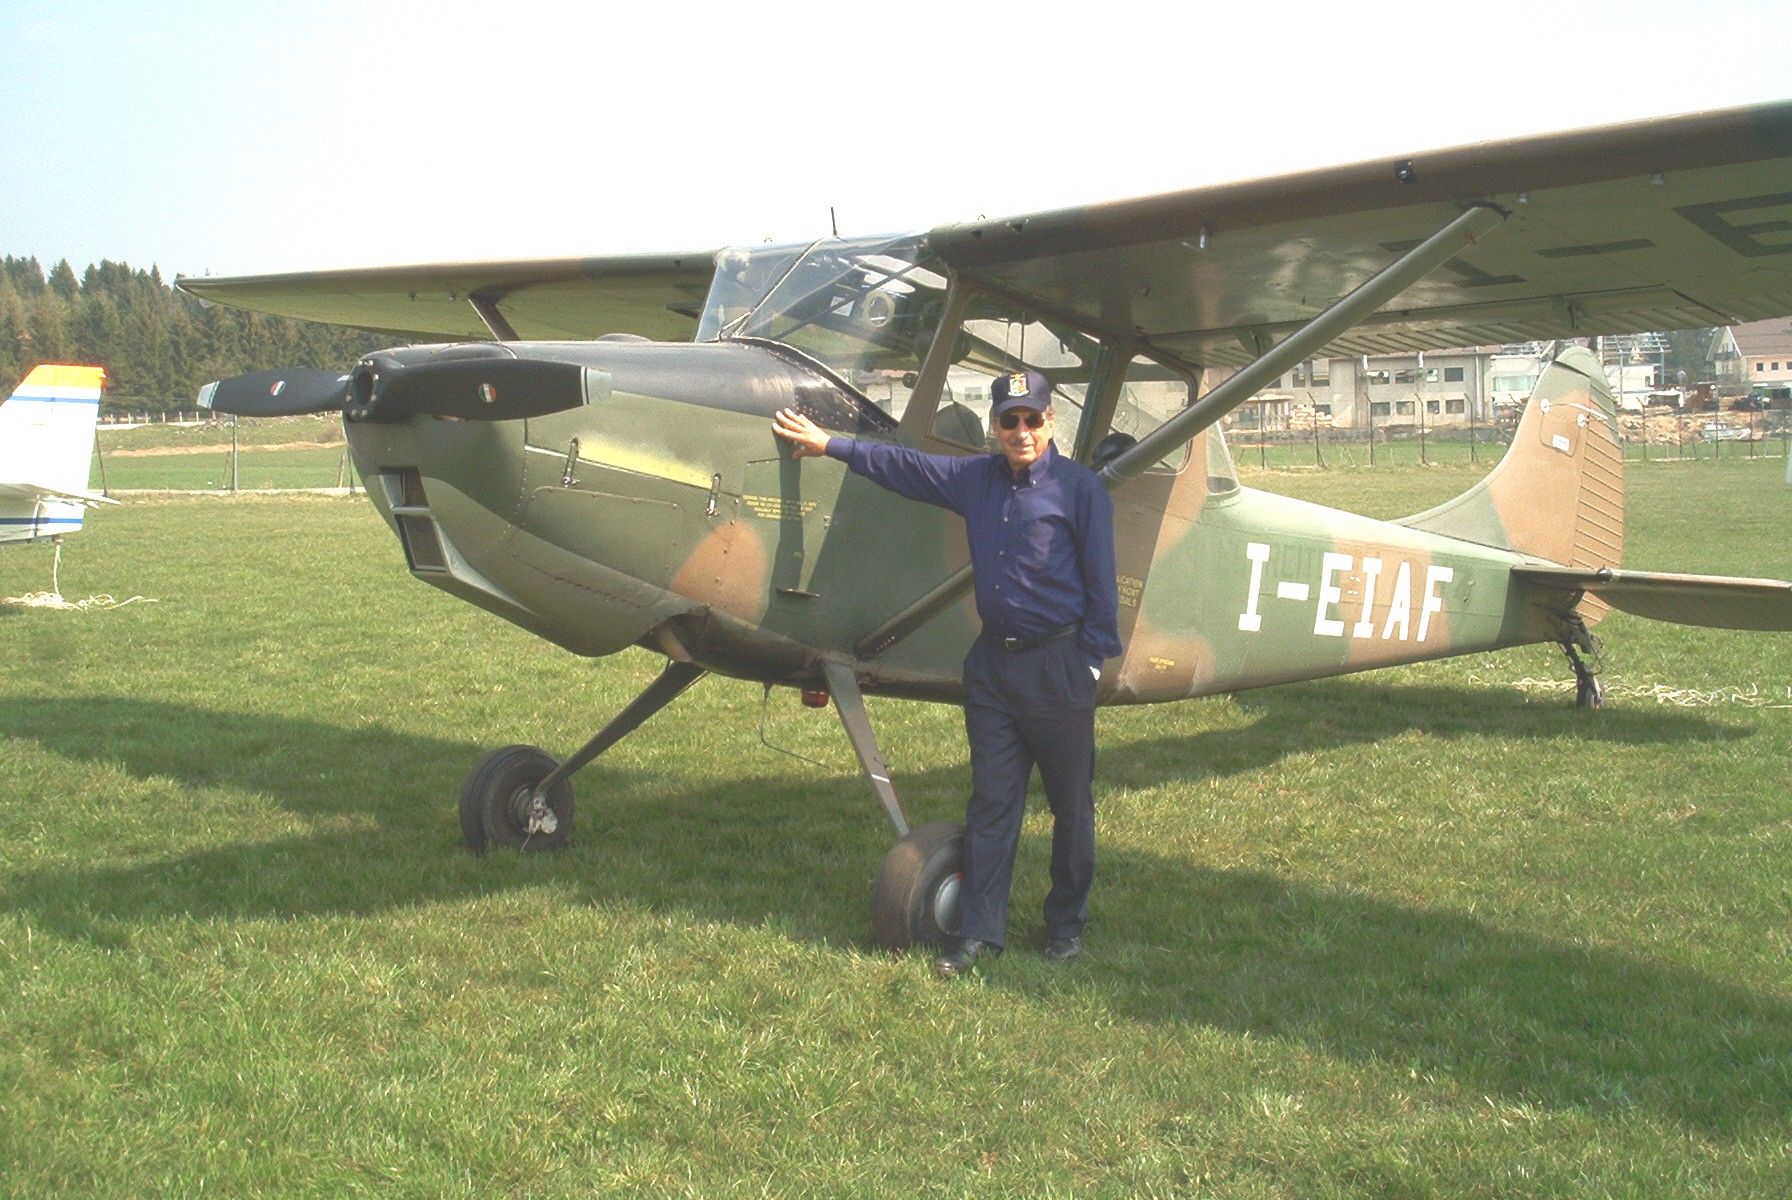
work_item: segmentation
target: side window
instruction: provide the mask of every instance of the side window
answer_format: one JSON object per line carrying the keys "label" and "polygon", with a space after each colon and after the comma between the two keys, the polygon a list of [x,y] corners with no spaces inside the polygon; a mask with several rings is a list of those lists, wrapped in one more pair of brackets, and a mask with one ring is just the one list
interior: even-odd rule
{"label": "side window", "polygon": [[[1135,357],[1129,365],[1111,425],[1111,432],[1141,438],[1192,404],[1199,395],[1194,380],[1181,371],[1142,357]],[[1212,494],[1228,494],[1239,489],[1237,473],[1220,427],[1216,423],[1193,439],[1193,452],[1205,468],[1207,490]],[[1184,441],[1150,469],[1150,473],[1179,473],[1190,466],[1191,443]]]}
{"label": "side window", "polygon": [[[1193,386],[1187,377],[1147,358],[1135,357],[1128,368],[1110,427],[1111,433],[1123,433],[1140,439],[1189,405],[1193,398]],[[1183,442],[1152,467],[1153,471],[1179,472],[1188,461],[1189,445]]]}
{"label": "side window", "polygon": [[1068,454],[1075,444],[1097,345],[1086,335],[1031,318],[987,296],[973,295],[930,430],[935,437],[978,450],[987,447],[992,384],[997,377],[1028,368],[1040,371],[1052,382],[1057,443],[1060,451]]}

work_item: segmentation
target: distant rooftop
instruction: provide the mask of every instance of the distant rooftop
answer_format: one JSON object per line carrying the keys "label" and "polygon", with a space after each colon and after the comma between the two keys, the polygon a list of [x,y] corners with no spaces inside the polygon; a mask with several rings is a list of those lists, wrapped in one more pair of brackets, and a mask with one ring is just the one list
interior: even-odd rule
{"label": "distant rooftop", "polygon": [[1767,357],[1780,358],[1792,358],[1792,318],[1778,317],[1729,327],[1741,356],[1752,359]]}

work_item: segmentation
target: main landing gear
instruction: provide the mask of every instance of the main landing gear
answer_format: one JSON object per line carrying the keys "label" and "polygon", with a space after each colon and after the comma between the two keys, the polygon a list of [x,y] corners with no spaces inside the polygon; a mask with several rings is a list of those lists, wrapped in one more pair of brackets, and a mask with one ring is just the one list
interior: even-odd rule
{"label": "main landing gear", "polygon": [[[873,793],[891,821],[899,839],[883,860],[873,883],[872,924],[879,943],[897,951],[917,945],[940,946],[959,932],[958,898],[962,875],[964,827],[951,822],[934,822],[910,829],[893,787],[851,666],[825,661],[822,668],[827,689]],[[538,747],[512,744],[493,751],[476,764],[462,783],[459,806],[462,835],[469,848],[479,854],[494,845],[526,851],[551,850],[566,845],[572,826],[573,800],[569,778],[662,709],[707,672],[692,662],[670,661],[654,682],[572,757],[560,764]]]}
{"label": "main landing gear", "polygon": [[889,817],[900,840],[886,855],[874,880],[872,900],[873,929],[878,941],[888,949],[905,950],[915,945],[941,946],[959,932],[959,891],[962,880],[964,827],[950,822],[933,822],[911,830],[892,786],[852,668],[839,662],[824,662],[823,672],[829,693],[871,788]]}

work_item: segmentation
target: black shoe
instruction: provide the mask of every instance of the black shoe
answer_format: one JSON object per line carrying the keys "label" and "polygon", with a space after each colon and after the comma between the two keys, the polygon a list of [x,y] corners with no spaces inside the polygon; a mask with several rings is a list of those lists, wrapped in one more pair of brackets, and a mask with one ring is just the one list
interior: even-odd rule
{"label": "black shoe", "polygon": [[1054,937],[1049,939],[1042,953],[1044,958],[1050,962],[1060,963],[1067,962],[1079,956],[1082,952],[1082,942],[1079,935],[1069,937]]}
{"label": "black shoe", "polygon": [[933,964],[933,971],[939,978],[946,979],[956,978],[969,973],[976,962],[982,957],[994,958],[1001,954],[1002,946],[974,939],[963,939],[955,950],[936,959]]}

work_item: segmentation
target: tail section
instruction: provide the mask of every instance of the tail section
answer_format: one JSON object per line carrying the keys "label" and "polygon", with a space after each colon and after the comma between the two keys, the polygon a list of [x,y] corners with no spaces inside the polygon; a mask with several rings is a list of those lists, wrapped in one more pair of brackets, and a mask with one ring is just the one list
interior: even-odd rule
{"label": "tail section", "polygon": [[33,369],[8,400],[0,403],[0,542],[34,541],[56,537],[80,529],[87,506],[111,502],[87,489],[105,371],[94,366],[40,365]]}
{"label": "tail section", "polygon": [[[1479,484],[1452,500],[1399,522],[1409,527],[1511,551],[1573,568],[1615,568],[1621,564],[1624,532],[1622,456],[1615,419],[1616,404],[1597,358],[1578,346],[1562,352],[1538,380],[1505,457]],[[1604,614],[1605,605],[1590,597],[1581,604],[1582,615],[1590,621]]]}

